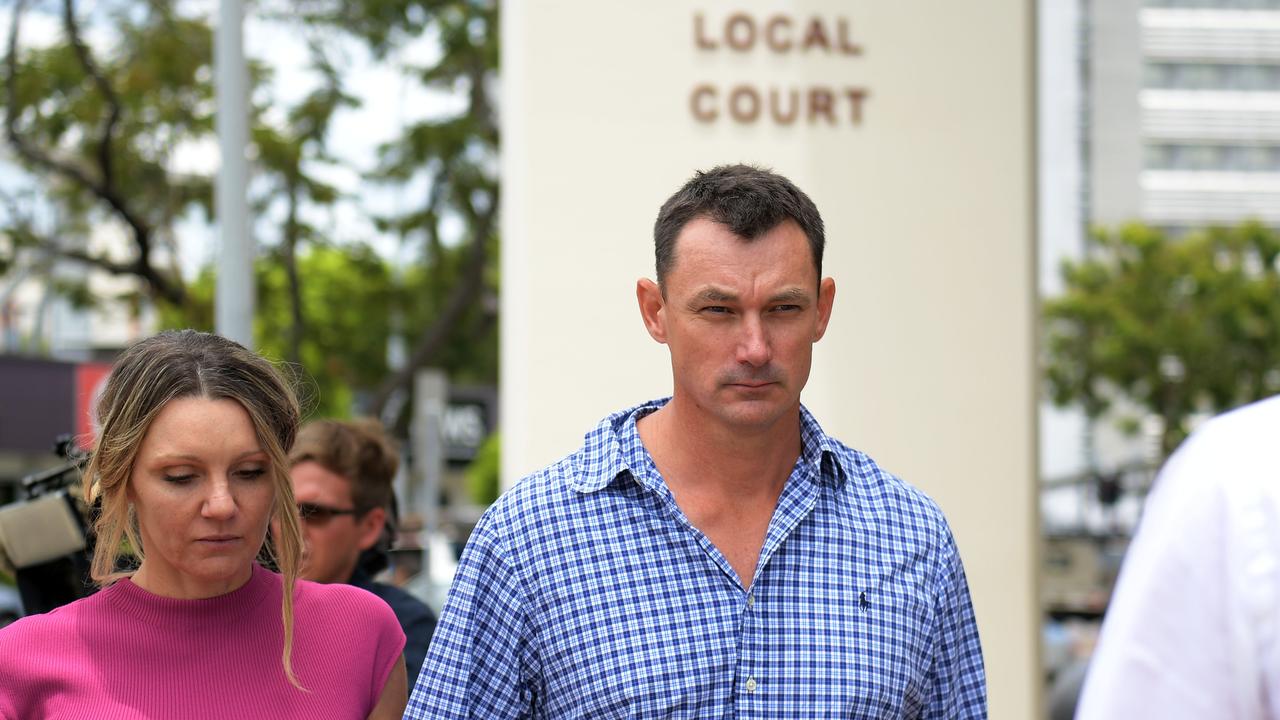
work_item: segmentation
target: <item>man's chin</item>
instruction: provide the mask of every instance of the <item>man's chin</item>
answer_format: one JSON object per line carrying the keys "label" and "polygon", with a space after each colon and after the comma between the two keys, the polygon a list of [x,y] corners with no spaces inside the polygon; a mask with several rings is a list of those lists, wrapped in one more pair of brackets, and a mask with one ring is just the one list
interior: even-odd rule
{"label": "man's chin", "polygon": [[757,429],[765,429],[773,426],[787,411],[788,403],[782,402],[775,398],[768,399],[744,399],[724,405],[719,415],[726,424],[746,430]]}

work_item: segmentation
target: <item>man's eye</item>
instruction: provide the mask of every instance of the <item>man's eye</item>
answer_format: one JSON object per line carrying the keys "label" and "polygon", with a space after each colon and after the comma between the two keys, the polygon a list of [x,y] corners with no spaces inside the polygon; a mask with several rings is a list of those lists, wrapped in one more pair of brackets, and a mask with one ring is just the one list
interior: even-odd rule
{"label": "man's eye", "polygon": [[702,312],[712,314],[726,314],[730,312],[729,308],[722,306],[707,306],[702,309]]}
{"label": "man's eye", "polygon": [[801,309],[799,305],[789,304],[782,305],[777,305],[772,309],[776,312],[792,312],[797,311]]}

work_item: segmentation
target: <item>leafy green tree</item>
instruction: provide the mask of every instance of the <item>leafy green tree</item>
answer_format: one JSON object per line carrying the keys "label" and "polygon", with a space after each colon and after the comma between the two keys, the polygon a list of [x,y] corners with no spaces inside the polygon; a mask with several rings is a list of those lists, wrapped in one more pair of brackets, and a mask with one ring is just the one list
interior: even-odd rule
{"label": "leafy green tree", "polygon": [[[375,385],[386,372],[386,349],[390,330],[390,308],[397,292],[388,263],[367,246],[359,244],[332,245],[312,244],[297,259],[297,273],[307,279],[300,296],[302,314],[309,318],[308,330],[298,346],[297,360],[291,359],[294,306],[287,268],[270,255],[262,257],[255,264],[258,305],[254,327],[255,345],[269,358],[291,363],[306,410],[319,416],[350,416],[357,392]],[[206,268],[190,286],[191,300],[183,310],[170,310],[162,314],[162,323],[169,327],[191,327],[212,330],[215,275],[212,267]]]}
{"label": "leafy green tree", "polygon": [[[395,369],[383,363],[361,365],[375,370],[351,381],[360,411],[391,420],[397,434],[406,434],[413,372],[427,365],[444,368],[455,382],[494,383],[497,378],[497,214],[500,199],[497,172],[498,128],[491,100],[498,67],[498,0],[304,0],[264,9],[266,15],[295,18],[321,37],[327,32],[362,42],[375,58],[384,59],[404,43],[433,36],[440,53],[429,65],[402,68],[428,88],[466,98],[459,112],[416,121],[381,149],[379,165],[365,176],[374,184],[427,190],[403,213],[374,218],[377,229],[397,237],[419,261],[390,274],[389,336],[400,336],[409,347],[407,362]],[[293,124],[320,128],[312,137],[295,131],[290,137],[303,140],[300,149],[323,142],[324,125],[317,121],[351,99],[341,90],[340,75],[323,53],[323,41],[312,42],[316,67],[327,81],[303,108],[309,112],[293,115]],[[318,281],[301,271],[290,281],[295,297],[294,328],[313,324],[301,285]],[[296,253],[287,231],[282,258],[287,269]],[[449,237],[449,225],[462,228],[461,237]]]}
{"label": "leafy green tree", "polygon": [[475,457],[467,469],[465,475],[465,486],[470,503],[486,507],[496,501],[501,492],[500,478],[501,450],[501,436],[498,431],[490,434],[480,446]]}
{"label": "leafy green tree", "polygon": [[[497,176],[498,127],[491,99],[498,68],[498,0],[307,0],[296,8],[310,23],[340,27],[363,40],[376,56],[383,56],[406,40],[427,34],[436,37],[442,54],[432,65],[406,69],[427,87],[464,96],[464,109],[453,115],[427,119],[409,125],[401,137],[382,148],[380,165],[370,177],[374,182],[409,187],[426,186],[425,196],[406,213],[378,218],[378,227],[418,247],[428,276],[420,286],[427,292],[403,307],[405,334],[411,344],[407,365],[389,374],[375,392],[368,410],[386,416],[392,398],[407,396],[415,369],[428,365],[457,369],[481,370],[480,375],[489,376],[488,368],[459,368],[452,349],[469,345],[492,346],[496,380],[496,254],[499,187]],[[450,248],[444,226],[458,220],[465,229],[459,242]],[[404,422],[404,412],[390,411]]]}
{"label": "leafy green tree", "polygon": [[257,109],[253,137],[260,169],[274,181],[267,196],[256,205],[260,213],[275,199],[284,204],[284,218],[274,253],[286,277],[291,320],[282,335],[288,340],[284,357],[295,364],[302,361],[301,348],[308,325],[302,299],[302,277],[297,262],[300,243],[320,239],[322,232],[305,218],[304,209],[330,207],[340,199],[337,189],[316,177],[314,170],[318,167],[338,163],[327,147],[329,130],[336,112],[341,108],[358,106],[359,101],[343,89],[339,73],[318,43],[311,43],[313,67],[323,82],[287,114],[284,127],[275,127],[265,120],[266,108]]}
{"label": "leafy green tree", "polygon": [[[1132,224],[1113,232],[1097,232],[1093,248],[1085,259],[1063,264],[1064,293],[1044,305],[1046,373],[1051,398],[1059,405],[1079,404],[1092,419],[1102,417],[1125,403],[1162,420],[1161,450],[1166,457],[1186,436],[1190,419],[1197,414],[1218,412],[1280,392],[1280,234],[1258,223],[1247,223],[1239,226],[1209,228],[1174,240],[1158,229]],[[1125,425],[1133,428],[1133,418],[1121,418]]]}
{"label": "leafy green tree", "polygon": [[[431,269],[417,266],[400,273],[368,246],[360,243],[330,244],[313,241],[297,257],[297,274],[305,279],[299,297],[301,313],[308,318],[307,330],[297,348],[297,360],[291,358],[294,303],[288,269],[274,255],[265,255],[255,263],[258,308],[254,326],[255,345],[270,358],[294,365],[296,379],[307,410],[318,416],[341,416],[369,412],[368,399],[388,374],[387,347],[395,331],[393,307],[408,308],[405,325],[426,324],[437,312],[428,302],[415,307],[415,300],[431,297]],[[497,337],[491,323],[481,323],[482,332],[470,342],[450,344],[436,359],[456,382],[491,383],[496,377]],[[169,307],[160,314],[163,326],[212,330],[215,277],[213,267],[206,267],[189,287],[189,302],[181,309]],[[461,265],[460,251],[456,250],[443,258],[446,268]]]}
{"label": "leafy green tree", "polygon": [[[175,268],[159,259],[161,248],[173,249],[173,221],[193,205],[210,208],[211,178],[171,172],[174,148],[212,134],[212,33],[206,22],[181,15],[170,2],[156,1],[125,8],[110,8],[110,41],[98,49],[86,44],[75,0],[63,0],[61,19],[63,42],[46,47],[23,49],[20,41],[28,0],[17,0],[13,5],[5,62],[4,121],[6,140],[23,167],[39,180],[44,191],[38,205],[48,211],[37,218],[30,202],[8,202],[0,210],[0,226],[8,240],[4,265],[11,265],[20,249],[34,247],[116,274],[137,277],[151,298],[179,306],[186,299],[183,284]],[[131,241],[130,257],[116,257],[91,251],[87,242],[90,228],[105,221],[117,225]]]}
{"label": "leafy green tree", "polygon": [[[256,267],[260,306],[255,331],[260,346],[276,357],[304,366],[314,380],[319,411],[342,415],[352,409],[399,419],[402,433],[413,372],[425,364],[445,368],[457,382],[497,381],[497,125],[491,100],[498,64],[498,0],[262,0],[253,11],[297,27],[311,53],[314,85],[293,108],[255,91],[253,113],[255,231],[265,246]],[[39,202],[0,198],[0,272],[27,248],[45,248],[112,273],[135,276],[167,324],[212,329],[213,274],[210,268],[186,284],[176,270],[176,219],[196,206],[211,216],[212,178],[206,174],[173,172],[176,149],[213,140],[212,34],[207,16],[176,0],[125,1],[84,11],[75,0],[62,0],[62,38],[43,48],[22,43],[22,22],[31,0],[16,0],[5,63],[5,125],[7,141],[38,187]],[[320,216],[342,198],[318,170],[337,163],[329,131],[335,115],[358,101],[343,83],[345,57],[332,48],[360,44],[380,60],[391,57],[395,48],[430,37],[440,53],[425,65],[401,68],[425,87],[464,99],[458,112],[420,119],[383,147],[376,168],[353,168],[375,183],[418,193],[406,212],[373,218],[379,231],[399,237],[411,261],[393,269],[368,249],[365,237],[328,240]],[[90,254],[89,231],[105,221],[121,228],[132,241],[128,257]],[[409,346],[407,365],[392,370],[386,363],[387,342],[398,334]],[[272,69],[251,61],[251,84],[260,89]],[[84,302],[106,300],[78,292]]]}

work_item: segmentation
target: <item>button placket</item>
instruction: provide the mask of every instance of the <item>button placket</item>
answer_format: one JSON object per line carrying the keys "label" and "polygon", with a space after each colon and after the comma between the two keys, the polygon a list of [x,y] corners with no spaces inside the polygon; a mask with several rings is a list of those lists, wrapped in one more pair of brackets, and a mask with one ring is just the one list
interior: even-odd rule
{"label": "button placket", "polygon": [[739,691],[742,698],[753,695],[761,685],[754,672],[760,668],[754,667],[758,658],[754,657],[758,649],[755,642],[759,640],[760,624],[760,618],[756,611],[758,594],[754,585],[746,592],[746,596],[742,606],[742,619],[741,630],[744,634],[742,646],[743,654],[739,659]]}

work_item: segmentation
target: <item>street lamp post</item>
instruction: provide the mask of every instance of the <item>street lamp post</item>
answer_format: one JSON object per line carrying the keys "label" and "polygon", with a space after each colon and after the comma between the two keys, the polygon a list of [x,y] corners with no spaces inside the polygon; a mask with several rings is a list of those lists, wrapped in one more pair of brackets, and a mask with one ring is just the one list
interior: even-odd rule
{"label": "street lamp post", "polygon": [[217,333],[252,348],[252,324],[255,302],[253,275],[254,245],[249,230],[247,193],[248,167],[246,152],[248,141],[248,79],[243,47],[243,0],[221,0],[215,42],[216,97],[217,107],[215,121],[219,142],[221,162],[217,181],[215,199],[220,242],[215,302],[215,325]]}

